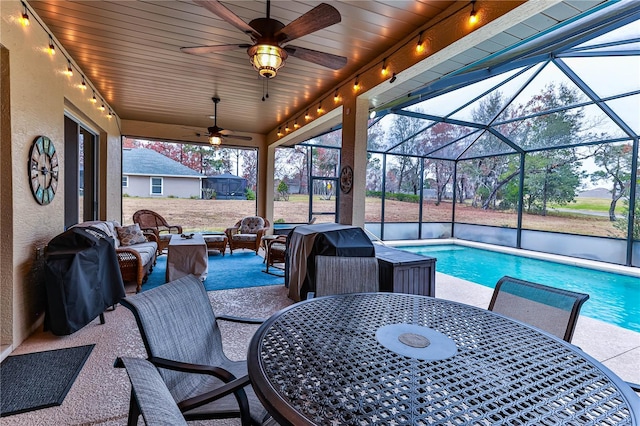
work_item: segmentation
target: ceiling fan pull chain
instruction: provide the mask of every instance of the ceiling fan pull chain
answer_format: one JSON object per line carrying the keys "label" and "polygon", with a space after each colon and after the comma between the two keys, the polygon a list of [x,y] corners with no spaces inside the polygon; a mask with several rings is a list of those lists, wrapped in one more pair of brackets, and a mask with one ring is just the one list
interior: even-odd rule
{"label": "ceiling fan pull chain", "polygon": [[[262,99],[263,103],[267,99],[269,98],[268,89],[269,80],[268,78],[264,78],[263,81],[263,95]],[[265,81],[266,83],[266,92],[265,89]]]}

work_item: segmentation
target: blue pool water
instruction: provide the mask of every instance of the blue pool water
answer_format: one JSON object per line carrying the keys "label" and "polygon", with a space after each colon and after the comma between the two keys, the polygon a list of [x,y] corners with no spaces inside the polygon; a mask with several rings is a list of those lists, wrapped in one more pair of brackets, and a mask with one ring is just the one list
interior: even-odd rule
{"label": "blue pool water", "polygon": [[428,246],[401,246],[396,248],[437,258],[436,267],[437,271],[492,288],[502,276],[507,275],[556,287],[589,294],[590,298],[582,307],[581,314],[631,330],[640,332],[640,278],[525,257],[457,245],[430,245]]}

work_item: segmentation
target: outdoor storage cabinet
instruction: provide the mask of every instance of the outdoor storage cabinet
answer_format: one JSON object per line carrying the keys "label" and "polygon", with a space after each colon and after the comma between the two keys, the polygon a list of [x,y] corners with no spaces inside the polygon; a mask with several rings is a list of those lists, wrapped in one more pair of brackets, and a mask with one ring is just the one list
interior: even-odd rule
{"label": "outdoor storage cabinet", "polygon": [[126,295],[114,246],[113,240],[100,230],[92,227],[75,227],[55,237],[49,242],[45,259],[45,285],[47,302],[45,317],[45,328],[57,335],[68,335],[80,329],[103,313],[107,307],[115,305]]}
{"label": "outdoor storage cabinet", "polygon": [[411,294],[429,296],[435,297],[435,258],[425,256],[381,245],[375,245],[376,256],[378,260],[379,272],[380,291]]}

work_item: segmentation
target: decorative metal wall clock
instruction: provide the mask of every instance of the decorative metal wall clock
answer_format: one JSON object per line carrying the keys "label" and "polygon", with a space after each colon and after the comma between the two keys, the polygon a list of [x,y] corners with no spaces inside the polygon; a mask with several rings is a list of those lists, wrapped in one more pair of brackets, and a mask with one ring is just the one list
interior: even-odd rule
{"label": "decorative metal wall clock", "polygon": [[353,182],[353,170],[350,166],[346,165],[341,169],[340,176],[340,188],[342,192],[346,194],[350,192],[352,188]]}
{"label": "decorative metal wall clock", "polygon": [[30,187],[34,197],[39,204],[46,205],[50,203],[53,199],[57,190],[59,169],[58,157],[53,143],[47,136],[40,136],[35,139],[30,150],[28,167],[29,169]]}

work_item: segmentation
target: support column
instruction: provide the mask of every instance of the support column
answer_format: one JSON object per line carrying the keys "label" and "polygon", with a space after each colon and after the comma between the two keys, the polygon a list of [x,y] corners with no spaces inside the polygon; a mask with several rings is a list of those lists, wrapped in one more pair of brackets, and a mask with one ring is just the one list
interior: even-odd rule
{"label": "support column", "polygon": [[364,227],[365,215],[367,148],[367,134],[368,110],[369,104],[368,99],[350,97],[344,99],[343,111],[342,144],[341,162],[340,169],[348,164],[353,170],[353,184],[352,189],[348,194],[340,193],[339,216],[339,223]]}

